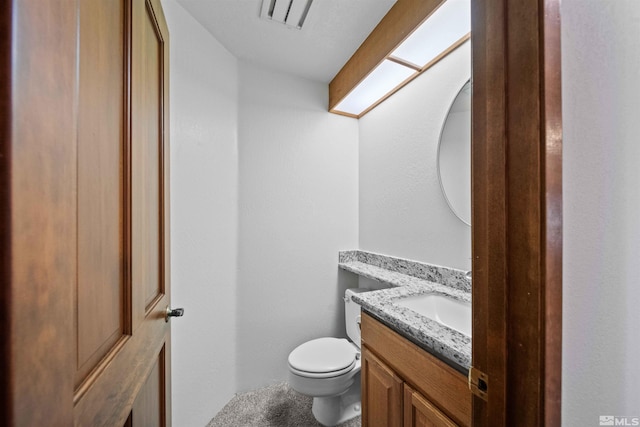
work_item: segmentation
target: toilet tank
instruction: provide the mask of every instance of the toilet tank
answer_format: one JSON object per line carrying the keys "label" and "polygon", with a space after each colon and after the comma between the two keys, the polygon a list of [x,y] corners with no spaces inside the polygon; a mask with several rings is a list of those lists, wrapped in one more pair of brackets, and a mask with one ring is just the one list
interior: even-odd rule
{"label": "toilet tank", "polygon": [[346,290],[344,299],[345,303],[345,321],[347,337],[360,349],[361,343],[360,323],[361,319],[361,306],[351,299],[354,294],[369,291],[368,289],[360,288],[351,288]]}

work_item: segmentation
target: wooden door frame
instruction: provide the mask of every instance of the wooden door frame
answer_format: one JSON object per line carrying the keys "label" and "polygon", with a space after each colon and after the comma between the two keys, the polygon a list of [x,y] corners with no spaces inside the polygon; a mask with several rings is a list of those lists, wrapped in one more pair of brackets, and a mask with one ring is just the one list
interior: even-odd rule
{"label": "wooden door frame", "polygon": [[473,402],[473,426],[559,426],[561,422],[562,263],[562,153],[560,23],[560,0],[472,0],[473,89],[472,138],[472,212],[473,327],[473,367],[488,376],[488,403],[475,395]]}

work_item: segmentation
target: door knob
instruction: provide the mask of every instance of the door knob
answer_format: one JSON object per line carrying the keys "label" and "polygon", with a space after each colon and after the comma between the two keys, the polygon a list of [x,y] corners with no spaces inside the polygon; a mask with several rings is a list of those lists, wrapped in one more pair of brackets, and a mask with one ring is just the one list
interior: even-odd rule
{"label": "door knob", "polygon": [[168,322],[170,317],[180,317],[184,315],[184,309],[182,308],[171,309],[168,305],[165,311],[165,322]]}

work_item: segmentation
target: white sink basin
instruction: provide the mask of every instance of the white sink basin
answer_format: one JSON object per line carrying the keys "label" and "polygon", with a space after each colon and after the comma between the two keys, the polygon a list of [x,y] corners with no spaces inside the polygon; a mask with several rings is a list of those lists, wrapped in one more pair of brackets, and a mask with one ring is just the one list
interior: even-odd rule
{"label": "white sink basin", "polygon": [[472,321],[471,314],[471,304],[438,294],[430,293],[405,297],[394,301],[396,305],[407,308],[423,316],[427,317],[461,333],[470,337]]}

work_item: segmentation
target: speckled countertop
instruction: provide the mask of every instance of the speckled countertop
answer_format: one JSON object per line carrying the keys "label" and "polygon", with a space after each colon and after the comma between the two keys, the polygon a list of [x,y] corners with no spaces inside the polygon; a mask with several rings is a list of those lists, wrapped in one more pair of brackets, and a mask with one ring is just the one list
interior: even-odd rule
{"label": "speckled countertop", "polygon": [[389,284],[391,288],[356,294],[352,297],[365,310],[399,333],[465,373],[471,365],[471,338],[409,309],[395,304],[397,300],[414,295],[430,293],[441,294],[460,301],[471,302],[471,285],[463,271],[361,251],[339,252],[339,267],[363,276]]}

